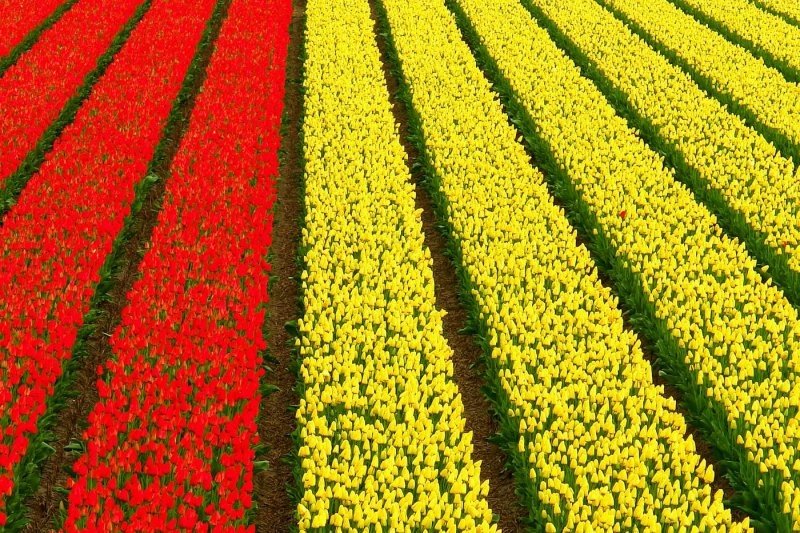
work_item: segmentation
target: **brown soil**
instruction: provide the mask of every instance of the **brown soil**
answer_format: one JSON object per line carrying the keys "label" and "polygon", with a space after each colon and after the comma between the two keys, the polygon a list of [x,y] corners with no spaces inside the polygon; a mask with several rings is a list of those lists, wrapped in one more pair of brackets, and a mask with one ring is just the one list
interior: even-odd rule
{"label": "brown soil", "polygon": [[[482,354],[481,349],[473,335],[461,332],[468,326],[468,313],[459,300],[459,284],[455,267],[447,255],[446,237],[437,229],[438,222],[433,202],[423,183],[424,177],[419,170],[414,170],[413,162],[420,159],[420,154],[409,140],[408,114],[404,105],[393,97],[393,112],[400,131],[400,137],[408,158],[409,167],[415,184],[416,208],[423,210],[421,215],[425,244],[430,250],[433,262],[434,288],[437,308],[445,310],[447,314],[444,318],[444,336],[453,351],[454,379],[462,398],[467,430],[473,433],[473,459],[481,461],[481,479],[489,481],[490,488],[487,500],[494,514],[498,516],[498,524],[503,531],[522,531],[527,513],[517,498],[512,472],[505,468],[506,457],[500,448],[488,440],[498,432],[496,420],[492,416],[490,403],[482,391],[483,379],[476,367]],[[377,41],[381,53],[387,86],[391,95],[397,95],[399,86],[389,66],[386,40],[378,36]],[[370,0],[376,35],[380,34],[374,3],[381,0]]]}
{"label": "brown soil", "polygon": [[48,443],[56,450],[42,465],[41,480],[37,492],[30,498],[27,531],[38,533],[52,528],[60,510],[65,510],[68,496],[58,489],[66,486],[68,473],[79,455],[65,451],[65,447],[74,440],[81,440],[83,432],[87,426],[89,413],[99,399],[96,387],[96,369],[113,354],[109,343],[112,333],[120,323],[121,312],[128,302],[128,293],[138,277],[139,267],[157,220],[171,163],[187,128],[196,97],[205,79],[205,72],[226,13],[231,0],[220,0],[221,15],[210,28],[210,45],[203,50],[199,59],[197,75],[187,79],[190,84],[181,89],[187,97],[171,116],[162,137],[165,141],[159,146],[151,172],[161,177],[144,195],[141,211],[129,221],[130,237],[123,245],[113,269],[112,284],[107,298],[96,306],[99,317],[94,331],[86,342],[86,355],[81,361],[75,377],[75,397],[60,411],[53,433],[56,438]]}
{"label": "brown soil", "polygon": [[294,0],[287,60],[286,86],[280,172],[274,216],[275,220],[271,253],[272,279],[270,285],[269,313],[265,326],[271,359],[266,381],[279,389],[262,399],[258,424],[260,440],[268,447],[266,458],[269,462],[269,469],[256,475],[254,482],[255,501],[259,503],[254,523],[258,532],[290,531],[294,520],[294,506],[288,492],[293,480],[292,467],[287,458],[293,451],[292,433],[295,427],[293,407],[299,402],[293,388],[296,378],[291,368],[293,357],[293,337],[285,328],[285,323],[299,319],[302,312],[300,299],[298,253],[301,236],[303,204],[302,191],[303,167],[301,134],[302,120],[302,44],[304,32],[305,0]]}
{"label": "brown soil", "polygon": [[432,202],[423,186],[415,179],[416,197],[416,207],[423,210],[421,215],[426,244],[432,254],[436,302],[437,308],[445,310],[447,314],[444,318],[444,336],[453,351],[454,379],[462,398],[467,430],[473,432],[473,459],[482,461],[481,470],[481,480],[489,480],[490,488],[487,500],[491,509],[499,518],[498,523],[503,532],[522,531],[527,514],[515,492],[515,485],[512,473],[505,468],[506,456],[500,448],[488,440],[498,432],[496,420],[492,417],[490,402],[481,390],[485,383],[476,365],[483,354],[473,335],[462,332],[468,324],[468,314],[460,302],[458,294],[459,284],[454,267],[447,255],[445,238],[437,228],[437,221]]}

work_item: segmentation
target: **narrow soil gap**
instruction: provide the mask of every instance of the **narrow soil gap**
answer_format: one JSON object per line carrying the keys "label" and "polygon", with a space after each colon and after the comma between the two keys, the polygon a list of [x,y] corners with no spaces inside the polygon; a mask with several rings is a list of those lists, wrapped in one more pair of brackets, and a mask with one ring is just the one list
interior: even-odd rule
{"label": "narrow soil gap", "polygon": [[54,439],[48,442],[56,451],[42,464],[41,481],[36,493],[27,502],[29,511],[26,531],[39,532],[51,530],[60,511],[66,508],[68,495],[64,490],[73,465],[79,455],[64,449],[72,442],[82,440],[82,434],[87,426],[90,412],[99,399],[96,386],[97,370],[111,355],[110,337],[121,321],[121,312],[128,302],[128,293],[138,277],[138,270],[157,220],[171,163],[178,150],[182,138],[187,129],[197,96],[206,78],[206,70],[231,0],[219,0],[207,30],[208,42],[193,61],[164,130],[150,167],[151,173],[162,177],[147,190],[142,200],[142,208],[136,217],[130,220],[130,237],[120,250],[119,260],[113,265],[112,283],[107,298],[96,307],[98,318],[95,329],[85,343],[86,355],[81,361],[75,377],[74,398],[60,411],[53,431]]}
{"label": "narrow soil gap", "polygon": [[497,421],[492,417],[491,404],[482,391],[484,383],[477,368],[482,354],[481,349],[471,334],[461,332],[468,326],[468,313],[459,300],[459,284],[455,268],[448,255],[445,238],[439,229],[433,202],[425,188],[421,171],[413,163],[421,157],[409,139],[408,114],[403,103],[395,98],[400,86],[390,70],[386,39],[380,37],[380,29],[375,6],[376,0],[369,0],[377,43],[380,51],[386,83],[392,97],[393,113],[400,130],[400,139],[407,155],[407,161],[415,188],[415,207],[422,210],[421,216],[425,245],[431,250],[436,306],[447,313],[443,320],[444,337],[453,351],[454,379],[462,398],[467,430],[473,433],[473,459],[481,461],[481,479],[489,481],[490,488],[487,500],[492,511],[499,518],[498,525],[504,531],[522,531],[527,514],[515,492],[515,482],[511,471],[506,469],[506,457],[502,450],[489,440],[498,432]]}
{"label": "narrow soil gap", "polygon": [[267,446],[266,457],[270,466],[254,477],[254,500],[258,505],[255,520],[256,531],[267,533],[292,530],[295,509],[288,491],[293,481],[292,467],[287,458],[293,451],[294,443],[291,435],[295,427],[294,407],[299,403],[294,389],[296,377],[293,371],[293,337],[284,326],[302,316],[301,296],[299,284],[300,268],[297,258],[301,237],[303,210],[303,159],[301,133],[303,108],[302,92],[304,23],[306,0],[294,0],[287,59],[280,169],[277,187],[277,199],[274,209],[273,239],[270,252],[271,271],[268,310],[265,326],[269,357],[269,370],[264,380],[278,389],[262,398],[258,421],[259,436],[261,443]]}

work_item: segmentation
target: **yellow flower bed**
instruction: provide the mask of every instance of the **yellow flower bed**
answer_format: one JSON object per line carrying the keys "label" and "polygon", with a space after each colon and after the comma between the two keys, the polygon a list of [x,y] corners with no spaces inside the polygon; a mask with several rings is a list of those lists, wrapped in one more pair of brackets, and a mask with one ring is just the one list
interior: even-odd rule
{"label": "yellow flower bed", "polygon": [[766,235],[766,244],[775,249],[776,254],[787,254],[789,267],[800,272],[800,171],[795,168],[793,162],[777,153],[775,147],[697,86],[689,76],[632,34],[626,26],[593,0],[528,0],[543,12],[597,67],[616,89],[625,94],[635,111],[651,122],[662,137],[682,154],[686,161],[710,187],[721,193],[728,205],[743,216],[748,225]]}
{"label": "yellow flower bed", "polygon": [[759,3],[773,10],[774,12],[782,14],[796,22],[800,23],[800,4],[795,0],[758,0]]}
{"label": "yellow flower bed", "polygon": [[480,463],[472,460],[472,434],[466,431],[460,395],[452,380],[452,353],[442,336],[442,312],[435,308],[430,252],[424,245],[420,218],[414,204],[414,192],[393,117],[366,0],[309,0],[307,10],[305,101],[306,223],[303,233],[306,267],[302,275],[304,314],[297,343],[302,360],[300,375],[302,391],[297,415],[300,461],[302,469],[302,498],[296,510],[300,531],[338,528],[381,531],[442,530],[495,530],[486,500],[488,482],[480,483]]}
{"label": "yellow flower bed", "polygon": [[636,335],[624,329],[616,298],[601,284],[587,249],[576,243],[576,236],[561,209],[553,204],[540,171],[533,169],[487,80],[483,77],[443,0],[382,0],[403,71],[412,90],[412,104],[419,116],[427,150],[448,206],[448,218],[462,251],[463,265],[474,284],[473,292],[481,318],[488,327],[491,356],[507,404],[507,415],[518,430],[514,444],[528,464],[522,469],[534,501],[526,503],[545,530],[599,530],[688,526],[733,528],[730,512],[722,507],[722,491],[712,494],[713,469],[697,455],[683,417],[675,412],[674,400],[664,398],[662,388],[654,385]]}
{"label": "yellow flower bed", "polygon": [[800,28],[789,24],[778,16],[762,10],[747,0],[682,0],[686,4],[700,13],[718,23],[734,34],[745,39],[777,59],[794,69],[800,68]]}
{"label": "yellow flower bed", "polygon": [[800,144],[800,86],[787,81],[780,72],[767,66],[745,49],[728,41],[722,36],[697,21],[666,0],[598,0],[618,10],[663,46],[680,57],[702,76],[708,79],[716,89],[721,91],[749,110],[764,124],[780,132],[796,144]]}
{"label": "yellow flower bed", "polygon": [[762,281],[742,243],[724,236],[712,215],[666,170],[660,156],[648,148],[606,102],[599,91],[557,47],[516,0],[458,0],[487,48],[535,124],[537,134],[548,143],[557,164],[565,171],[627,268],[637,276],[656,316],[667,325],[675,342],[685,351],[685,361],[696,379],[693,385],[724,408],[729,431],[738,436],[739,445],[755,468],[741,468],[759,478],[746,480],[751,488],[768,499],[770,494],[779,493],[779,501],[768,501],[774,520],[800,527],[800,415],[800,325],[797,312],[771,283]]}

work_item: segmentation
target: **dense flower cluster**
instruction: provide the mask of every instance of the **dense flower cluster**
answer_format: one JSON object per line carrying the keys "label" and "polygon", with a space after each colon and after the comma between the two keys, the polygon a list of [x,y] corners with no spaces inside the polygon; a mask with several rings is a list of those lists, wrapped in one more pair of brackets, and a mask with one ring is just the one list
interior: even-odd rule
{"label": "dense flower cluster", "polygon": [[785,16],[797,23],[800,24],[800,4],[794,0],[757,0],[757,3],[770,9],[774,12]]}
{"label": "dense flower cluster", "polygon": [[678,149],[690,166],[713,188],[720,192],[731,207],[743,216],[749,225],[767,236],[766,243],[780,254],[789,254],[789,267],[800,272],[800,186],[800,173],[791,160],[776,153],[775,147],[729,112],[716,100],[709,97],[682,71],[646,45],[621,22],[592,0],[529,0],[541,9],[598,68],[614,87],[626,95],[634,109],[653,124],[661,136]]}
{"label": "dense flower cluster", "polygon": [[73,95],[126,22],[134,13],[143,0],[82,0],[71,8],[57,23],[42,34],[34,47],[23,55],[0,79],[0,105],[3,111],[0,117],[0,129],[3,133],[0,139],[0,186],[15,171],[26,156],[36,145],[53,121],[58,117],[69,98]]}
{"label": "dense flower cluster", "polygon": [[53,14],[57,8],[68,0],[0,0],[0,39],[0,59],[6,56],[32,32]]}
{"label": "dense flower cluster", "polygon": [[480,482],[480,463],[472,461],[472,434],[466,431],[461,398],[452,378],[452,352],[443,337],[442,312],[435,308],[431,255],[423,240],[420,216],[414,205],[414,192],[393,118],[367,1],[361,0],[310,0],[307,9],[305,102],[306,226],[303,231],[306,267],[302,275],[305,311],[298,340],[303,391],[297,413],[299,454],[302,470],[302,497],[297,510],[300,531],[338,528],[403,531],[420,530],[492,530],[492,514],[485,501],[489,482]]}
{"label": "dense flower cluster", "polygon": [[104,263],[133,203],[135,184],[143,179],[212,8],[215,0],[156,0],[71,124],[58,139],[38,173],[34,175],[15,207],[7,214],[0,232],[0,337],[0,498],[4,499],[12,491],[14,468],[26,452],[29,438],[35,432],[65,360],[69,358]]}
{"label": "dense flower cluster", "polygon": [[[775,520],[800,528],[800,395],[800,323],[797,311],[769,281],[764,282],[742,243],[724,236],[714,217],[665,169],[662,158],[650,149],[603,98],[600,92],[556,46],[516,0],[459,0],[489,53],[511,85],[561,170],[567,175],[626,268],[637,277],[657,319],[667,326],[695,380],[687,385],[701,392],[724,410],[724,417],[708,421],[736,438],[740,453],[746,456],[739,470],[747,475],[743,481],[776,512]],[[710,410],[699,415],[714,416]]]}
{"label": "dense flower cluster", "polygon": [[730,512],[723,508],[721,490],[712,496],[713,469],[696,454],[693,439],[686,439],[686,423],[660,388],[655,386],[635,334],[625,330],[616,299],[601,283],[586,247],[576,245],[575,234],[562,211],[553,204],[541,174],[533,169],[487,80],[483,77],[442,0],[385,0],[391,31],[405,77],[413,88],[412,102],[421,119],[425,141],[449,208],[449,220],[461,246],[464,265],[474,283],[473,292],[490,335],[489,341],[503,391],[510,402],[507,415],[518,430],[518,450],[528,460],[520,475],[529,477],[535,512],[545,530],[612,529],[614,525],[628,530],[667,526],[732,527]]}
{"label": "dense flower cluster", "polygon": [[800,86],[786,80],[780,72],[767,66],[745,49],[729,41],[679,9],[667,0],[597,0],[602,4],[608,5],[617,10],[659,43],[682,59],[696,72],[709,81],[711,85],[751,111],[762,123],[782,133],[796,144],[800,144]]}
{"label": "dense flower cluster", "polygon": [[790,24],[778,16],[764,11],[748,0],[682,0],[687,5],[712,20],[720,24],[729,31],[783,62],[793,69],[800,69],[800,27]]}
{"label": "dense flower cluster", "polygon": [[66,530],[169,531],[246,530],[245,513],[252,503],[254,446],[258,441],[256,421],[260,403],[259,380],[263,373],[260,351],[265,347],[262,332],[269,273],[266,254],[271,241],[272,221],[270,212],[275,196],[275,181],[291,3],[286,0],[233,0],[216,43],[205,81],[167,182],[164,206],[141,266],[143,276],[133,287],[120,325],[111,339],[113,353],[97,383],[101,399],[90,416],[90,426],[85,435],[88,450],[75,465],[79,476],[71,492]]}

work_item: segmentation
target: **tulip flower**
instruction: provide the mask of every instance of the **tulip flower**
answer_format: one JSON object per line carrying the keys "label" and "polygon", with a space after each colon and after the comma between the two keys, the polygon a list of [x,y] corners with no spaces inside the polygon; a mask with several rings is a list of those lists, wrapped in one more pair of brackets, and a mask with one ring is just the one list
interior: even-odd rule
{"label": "tulip flower", "polygon": [[65,4],[65,0],[5,0],[0,4],[3,15],[2,21],[0,21],[0,60],[5,58],[15,47],[22,43],[26,36],[54,15],[59,7]]}
{"label": "tulip flower", "polygon": [[307,12],[304,140],[306,171],[306,226],[303,233],[305,256],[303,299],[305,313],[298,325],[304,391],[296,413],[300,440],[302,495],[296,511],[300,531],[341,527],[362,530],[496,530],[484,495],[489,488],[480,480],[480,464],[472,459],[472,436],[465,433],[464,407],[452,378],[452,352],[443,338],[442,312],[435,307],[430,253],[424,243],[420,217],[414,203],[414,191],[391,109],[368,3],[362,0],[308,1]]}
{"label": "tulip flower", "polygon": [[[98,370],[101,399],[92,412],[90,427],[86,430],[87,453],[78,459],[65,530],[80,530],[90,523],[119,531],[179,530],[252,531],[245,514],[252,506],[253,479],[262,368],[264,305],[267,300],[269,266],[265,261],[271,238],[280,123],[291,4],[286,0],[233,0],[221,29],[186,132],[171,167],[163,207],[141,266],[143,275],[133,287],[119,327],[111,337],[112,357]],[[97,506],[88,499],[89,493],[99,494]]]}
{"label": "tulip flower", "polygon": [[[488,3],[477,0],[458,0],[482,42],[524,107],[523,122],[536,125],[536,136],[531,142],[546,142],[549,156],[559,172],[555,180],[566,182],[579,193],[582,205],[595,216],[596,224],[608,238],[617,268],[623,269],[640,282],[639,296],[650,303],[651,311],[637,313],[650,331],[657,331],[659,356],[672,368],[681,369],[680,385],[709,402],[695,413],[707,426],[727,429],[716,433],[711,443],[748,474],[745,482],[763,503],[763,517],[781,530],[800,526],[800,500],[795,500],[793,488],[800,480],[780,464],[791,465],[800,454],[800,437],[793,429],[799,418],[791,391],[800,389],[800,318],[796,309],[769,280],[764,280],[742,242],[724,234],[711,213],[673,175],[657,152],[648,147],[615,111],[595,85],[580,72],[521,5],[512,0]],[[736,436],[751,434],[757,452],[748,452],[736,444]],[[618,214],[622,208],[637,214],[623,224]],[[789,515],[782,513],[784,498],[793,498]],[[685,518],[671,513],[681,523]]]}
{"label": "tulip flower", "polygon": [[[77,114],[73,123],[66,128],[5,218],[0,233],[0,281],[6,289],[0,296],[0,321],[3,325],[0,353],[8,372],[2,372],[0,390],[8,391],[0,405],[1,431],[0,478],[14,479],[14,470],[28,451],[24,443],[34,435],[65,362],[69,359],[101,275],[101,270],[135,198],[135,186],[144,176],[214,4],[213,0],[187,2],[155,1]],[[131,10],[131,2],[114,2],[114,9]],[[108,14],[97,15],[105,21]]]}
{"label": "tulip flower", "polygon": [[[91,0],[77,3],[55,24],[43,33],[32,48],[21,56],[0,78],[0,103],[3,109],[0,125],[3,135],[0,145],[0,187],[19,168],[21,163],[64,109],[67,102],[85,82],[88,74],[93,70],[116,36],[144,0]],[[7,6],[2,6],[3,20],[1,24],[5,24]],[[41,5],[53,4],[46,1]]]}
{"label": "tulip flower", "polygon": [[[758,122],[778,132],[795,144],[800,144],[800,85],[790,82],[777,70],[768,66],[749,51],[737,45],[686,13],[668,0],[601,0],[600,3],[611,7],[629,20],[667,50],[676,55],[697,76],[703,79],[706,85],[723,96],[740,105],[754,115]],[[733,16],[739,20],[737,27],[749,26],[755,32],[763,31],[745,13],[757,11],[756,7],[742,1],[731,3],[721,0],[714,0],[713,5],[716,10],[724,9],[728,6],[746,6],[754,11],[733,7]],[[691,0],[694,6],[712,5],[707,1]],[[771,26],[768,33],[761,35],[762,39],[770,39],[775,27]],[[794,3],[787,0],[769,0],[787,5]]]}
{"label": "tulip flower", "polygon": [[[755,4],[742,0],[683,0],[687,6],[726,30],[731,35],[730,40],[735,42],[739,39],[750,47],[774,61],[784,62],[788,70],[800,70],[800,28],[775,14],[767,12]],[[788,6],[791,2],[785,1]]]}

